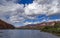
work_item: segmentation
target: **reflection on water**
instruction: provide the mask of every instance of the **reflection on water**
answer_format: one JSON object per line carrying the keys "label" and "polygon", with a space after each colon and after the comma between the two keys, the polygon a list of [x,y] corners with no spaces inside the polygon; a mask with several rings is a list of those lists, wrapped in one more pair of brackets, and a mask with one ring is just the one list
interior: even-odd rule
{"label": "reflection on water", "polygon": [[48,33],[40,32],[40,30],[0,30],[0,38],[60,38],[58,37]]}

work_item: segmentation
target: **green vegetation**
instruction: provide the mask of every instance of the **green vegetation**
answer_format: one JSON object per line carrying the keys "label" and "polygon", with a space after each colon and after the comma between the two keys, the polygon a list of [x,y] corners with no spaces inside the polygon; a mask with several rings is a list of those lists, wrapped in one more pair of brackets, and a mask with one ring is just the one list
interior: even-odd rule
{"label": "green vegetation", "polygon": [[47,32],[60,36],[60,24],[56,24],[53,26],[45,26],[45,27],[40,30],[46,32]]}

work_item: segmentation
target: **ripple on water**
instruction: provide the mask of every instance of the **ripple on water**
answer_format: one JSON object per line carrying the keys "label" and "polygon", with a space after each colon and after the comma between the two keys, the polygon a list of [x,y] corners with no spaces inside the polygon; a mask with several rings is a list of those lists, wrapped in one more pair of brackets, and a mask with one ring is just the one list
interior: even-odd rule
{"label": "ripple on water", "polygon": [[39,31],[41,30],[0,30],[0,38],[60,38],[60,37],[56,36],[53,35],[48,33],[42,32]]}

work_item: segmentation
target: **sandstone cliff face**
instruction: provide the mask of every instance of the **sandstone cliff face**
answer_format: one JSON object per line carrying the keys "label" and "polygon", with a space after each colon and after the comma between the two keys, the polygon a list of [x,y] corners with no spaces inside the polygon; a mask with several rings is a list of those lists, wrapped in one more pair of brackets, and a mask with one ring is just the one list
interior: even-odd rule
{"label": "sandstone cliff face", "polygon": [[52,26],[53,27],[57,24],[59,24],[60,26],[60,21],[54,21],[52,22],[45,22],[37,24],[30,24],[25,26],[17,27],[20,28],[39,28],[47,26]]}
{"label": "sandstone cliff face", "polygon": [[0,19],[0,29],[13,29],[16,28],[12,25],[7,23]]}

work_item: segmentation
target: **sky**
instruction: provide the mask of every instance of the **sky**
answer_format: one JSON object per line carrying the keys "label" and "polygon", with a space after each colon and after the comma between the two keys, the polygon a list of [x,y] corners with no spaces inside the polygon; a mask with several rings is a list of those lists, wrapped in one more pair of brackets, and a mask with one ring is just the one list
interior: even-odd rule
{"label": "sky", "polygon": [[24,26],[28,24],[35,24],[43,22],[57,21],[60,21],[60,0],[0,0],[0,19],[4,20],[4,21],[13,25],[17,27],[22,26]]}

